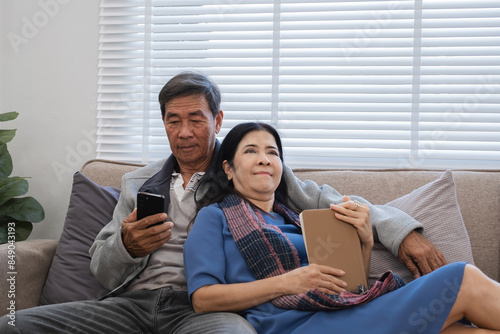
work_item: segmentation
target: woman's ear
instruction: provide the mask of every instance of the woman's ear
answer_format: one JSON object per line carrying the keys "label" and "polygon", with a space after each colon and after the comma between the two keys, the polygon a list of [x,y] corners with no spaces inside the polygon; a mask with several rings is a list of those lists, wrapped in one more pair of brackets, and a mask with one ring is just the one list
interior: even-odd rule
{"label": "woman's ear", "polygon": [[232,180],[231,167],[227,160],[224,160],[222,166],[224,171],[227,176],[228,180]]}

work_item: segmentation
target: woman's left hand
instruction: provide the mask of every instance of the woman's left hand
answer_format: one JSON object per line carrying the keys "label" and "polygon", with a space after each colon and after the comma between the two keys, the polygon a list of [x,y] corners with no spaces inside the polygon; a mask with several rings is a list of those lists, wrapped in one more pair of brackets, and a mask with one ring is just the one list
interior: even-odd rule
{"label": "woman's left hand", "polygon": [[363,245],[368,246],[373,246],[374,241],[373,236],[372,226],[371,225],[369,208],[367,206],[356,201],[352,201],[348,196],[343,196],[343,203],[337,205],[331,204],[330,208],[336,212],[335,214],[336,218],[352,225],[356,228],[361,241]]}

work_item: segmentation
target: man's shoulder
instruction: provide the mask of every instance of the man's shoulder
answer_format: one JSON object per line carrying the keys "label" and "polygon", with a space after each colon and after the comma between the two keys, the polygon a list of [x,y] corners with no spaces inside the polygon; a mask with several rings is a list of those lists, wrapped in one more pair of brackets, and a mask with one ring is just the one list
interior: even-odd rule
{"label": "man's shoulder", "polygon": [[159,172],[165,164],[165,163],[168,158],[165,158],[158,161],[153,162],[145,166],[128,173],[124,174],[123,178],[124,180],[141,179],[148,179],[150,178]]}

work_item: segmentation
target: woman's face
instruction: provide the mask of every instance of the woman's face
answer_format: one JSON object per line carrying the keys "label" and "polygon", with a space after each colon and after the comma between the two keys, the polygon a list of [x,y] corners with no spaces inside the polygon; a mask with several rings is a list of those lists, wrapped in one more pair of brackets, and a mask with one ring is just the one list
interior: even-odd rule
{"label": "woman's face", "polygon": [[234,187],[238,192],[251,201],[265,201],[274,199],[274,193],[280,182],[283,168],[276,142],[272,134],[263,130],[259,130],[250,132],[243,137],[236,150],[233,162],[233,166],[230,166],[226,159],[223,163],[223,167],[229,179],[233,181]]}

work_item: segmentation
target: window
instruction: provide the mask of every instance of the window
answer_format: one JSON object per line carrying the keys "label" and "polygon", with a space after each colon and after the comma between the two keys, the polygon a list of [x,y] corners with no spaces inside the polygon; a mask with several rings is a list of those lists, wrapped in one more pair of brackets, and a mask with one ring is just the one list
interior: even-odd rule
{"label": "window", "polygon": [[157,96],[162,86],[174,75],[185,69],[199,70],[212,77],[219,85],[223,94],[224,123],[219,140],[238,122],[256,120],[269,122],[279,129],[283,139],[286,163],[293,167],[354,168],[500,168],[500,3],[496,0],[335,1],[263,0],[165,0],[133,1],[101,0],[101,20],[98,117],[98,158],[145,162],[161,159],[170,153],[160,114]]}

